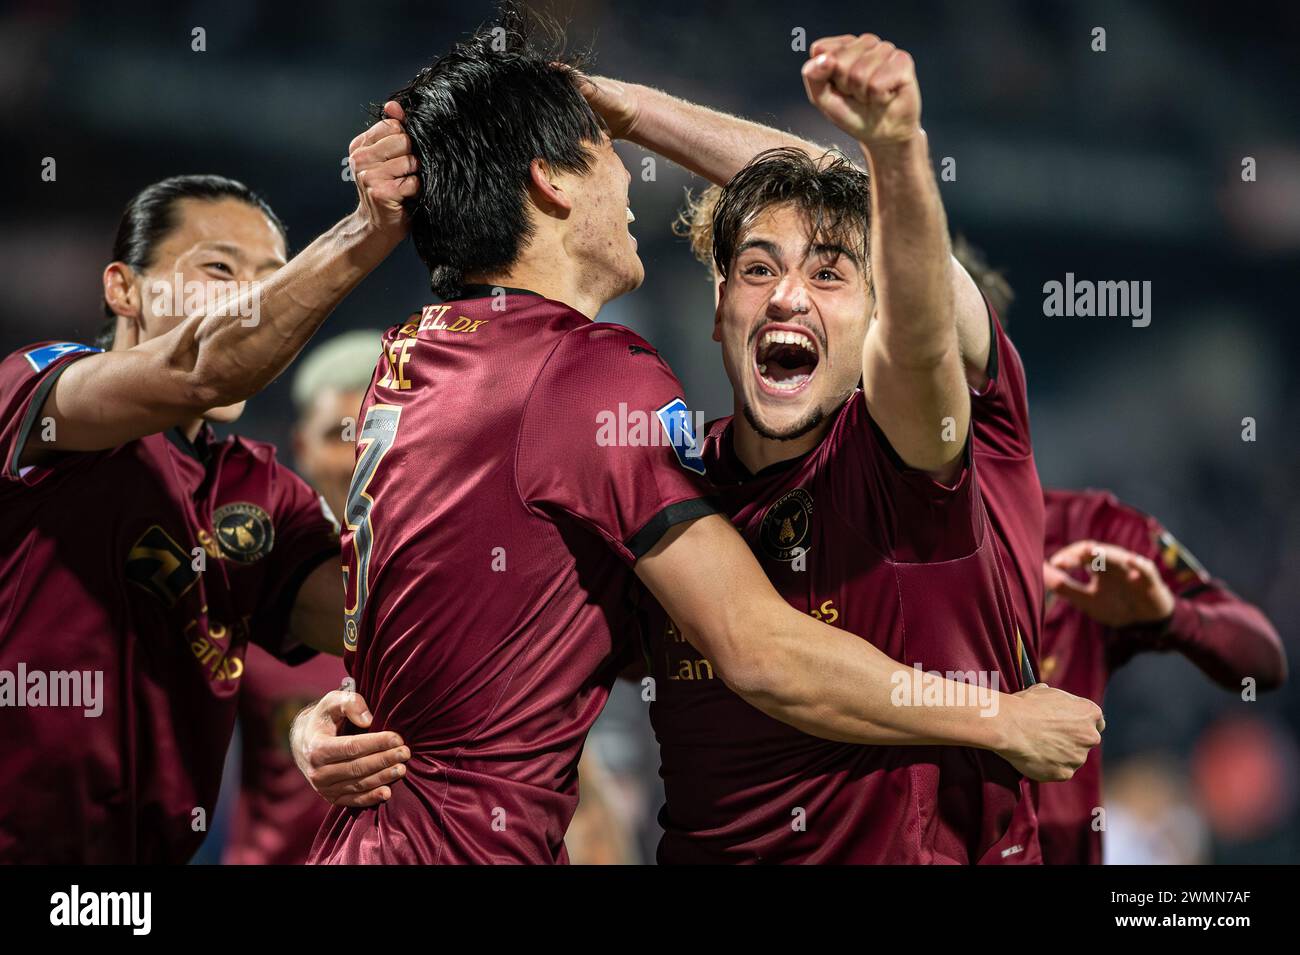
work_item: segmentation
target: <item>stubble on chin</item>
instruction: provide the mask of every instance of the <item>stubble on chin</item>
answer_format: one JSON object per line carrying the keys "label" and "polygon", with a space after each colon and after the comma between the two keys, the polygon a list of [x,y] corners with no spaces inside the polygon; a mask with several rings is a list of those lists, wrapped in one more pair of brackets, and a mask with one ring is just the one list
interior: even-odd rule
{"label": "stubble on chin", "polygon": [[824,421],[826,416],[824,410],[819,407],[813,409],[803,418],[790,427],[777,431],[768,428],[759,421],[750,404],[746,403],[743,408],[743,413],[747,421],[757,434],[765,440],[784,441],[795,440],[804,436],[815,429]]}

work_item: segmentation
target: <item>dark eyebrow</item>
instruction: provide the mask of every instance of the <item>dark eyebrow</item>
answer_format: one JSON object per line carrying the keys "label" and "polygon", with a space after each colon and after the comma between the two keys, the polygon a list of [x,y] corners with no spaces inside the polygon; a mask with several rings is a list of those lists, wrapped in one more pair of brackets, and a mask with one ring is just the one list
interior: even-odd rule
{"label": "dark eyebrow", "polygon": [[861,263],[858,253],[838,243],[823,243],[813,245],[809,250],[809,254],[829,258],[833,260],[841,256],[848,258],[860,271]]}
{"label": "dark eyebrow", "polygon": [[746,251],[756,248],[767,253],[777,260],[780,260],[780,246],[770,240],[760,239],[752,239],[744,242],[739,245],[735,252],[737,257]]}

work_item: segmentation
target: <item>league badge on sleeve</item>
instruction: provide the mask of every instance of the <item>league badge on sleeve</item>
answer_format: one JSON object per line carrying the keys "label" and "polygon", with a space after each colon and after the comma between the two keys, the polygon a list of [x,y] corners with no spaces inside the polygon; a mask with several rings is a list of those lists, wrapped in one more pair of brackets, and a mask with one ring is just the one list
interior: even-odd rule
{"label": "league badge on sleeve", "polygon": [[701,454],[701,448],[695,434],[691,414],[684,400],[679,396],[657,410],[656,414],[666,433],[668,440],[682,467],[699,475],[704,475],[706,470]]}
{"label": "league badge on sleeve", "polygon": [[65,355],[83,352],[100,352],[101,349],[75,342],[64,342],[45,345],[26,352],[25,357],[36,373],[40,373],[57,360]]}
{"label": "league badge on sleeve", "polygon": [[1179,584],[1200,583],[1209,583],[1211,578],[1205,567],[1167,530],[1158,534],[1157,539],[1161,561],[1167,571],[1172,574]]}

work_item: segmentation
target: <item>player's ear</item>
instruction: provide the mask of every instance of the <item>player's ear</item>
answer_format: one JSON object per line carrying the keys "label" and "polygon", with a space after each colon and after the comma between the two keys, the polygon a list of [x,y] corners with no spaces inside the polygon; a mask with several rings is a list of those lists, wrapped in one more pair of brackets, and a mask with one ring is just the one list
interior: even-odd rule
{"label": "player's ear", "polygon": [[726,283],[724,279],[717,284],[716,289],[715,320],[712,335],[712,340],[721,343],[721,303],[722,299],[725,294]]}
{"label": "player's ear", "polygon": [[143,304],[135,279],[134,269],[122,262],[112,262],[105,268],[102,279],[105,301],[114,314],[134,325],[141,325]]}
{"label": "player's ear", "polygon": [[567,194],[559,183],[554,171],[544,159],[534,158],[529,166],[530,178],[529,189],[535,201],[545,210],[562,218],[572,211],[572,198]]}

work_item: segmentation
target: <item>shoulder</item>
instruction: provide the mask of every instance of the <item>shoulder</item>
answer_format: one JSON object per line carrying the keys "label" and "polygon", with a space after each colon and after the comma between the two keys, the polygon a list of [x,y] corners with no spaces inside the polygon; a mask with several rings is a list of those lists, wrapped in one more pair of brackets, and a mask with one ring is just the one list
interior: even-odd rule
{"label": "shoulder", "polygon": [[658,358],[660,353],[640,335],[628,327],[613,323],[584,321],[564,331],[560,338],[559,346],[567,353],[577,353],[586,352],[634,356],[646,355]]}
{"label": "shoulder", "polygon": [[540,372],[541,380],[553,382],[568,394],[616,392],[626,396],[623,400],[634,400],[640,396],[639,388],[649,385],[657,387],[666,381],[679,390],[675,376],[656,348],[634,331],[620,324],[585,322],[563,331],[556,340]]}
{"label": "shoulder", "polygon": [[1145,512],[1121,501],[1110,491],[1092,488],[1077,490],[1045,489],[1044,498],[1049,538],[1056,538],[1055,542],[1059,547],[1074,540],[1091,538],[1135,549],[1144,549],[1152,544],[1162,531],[1157,520]]}

